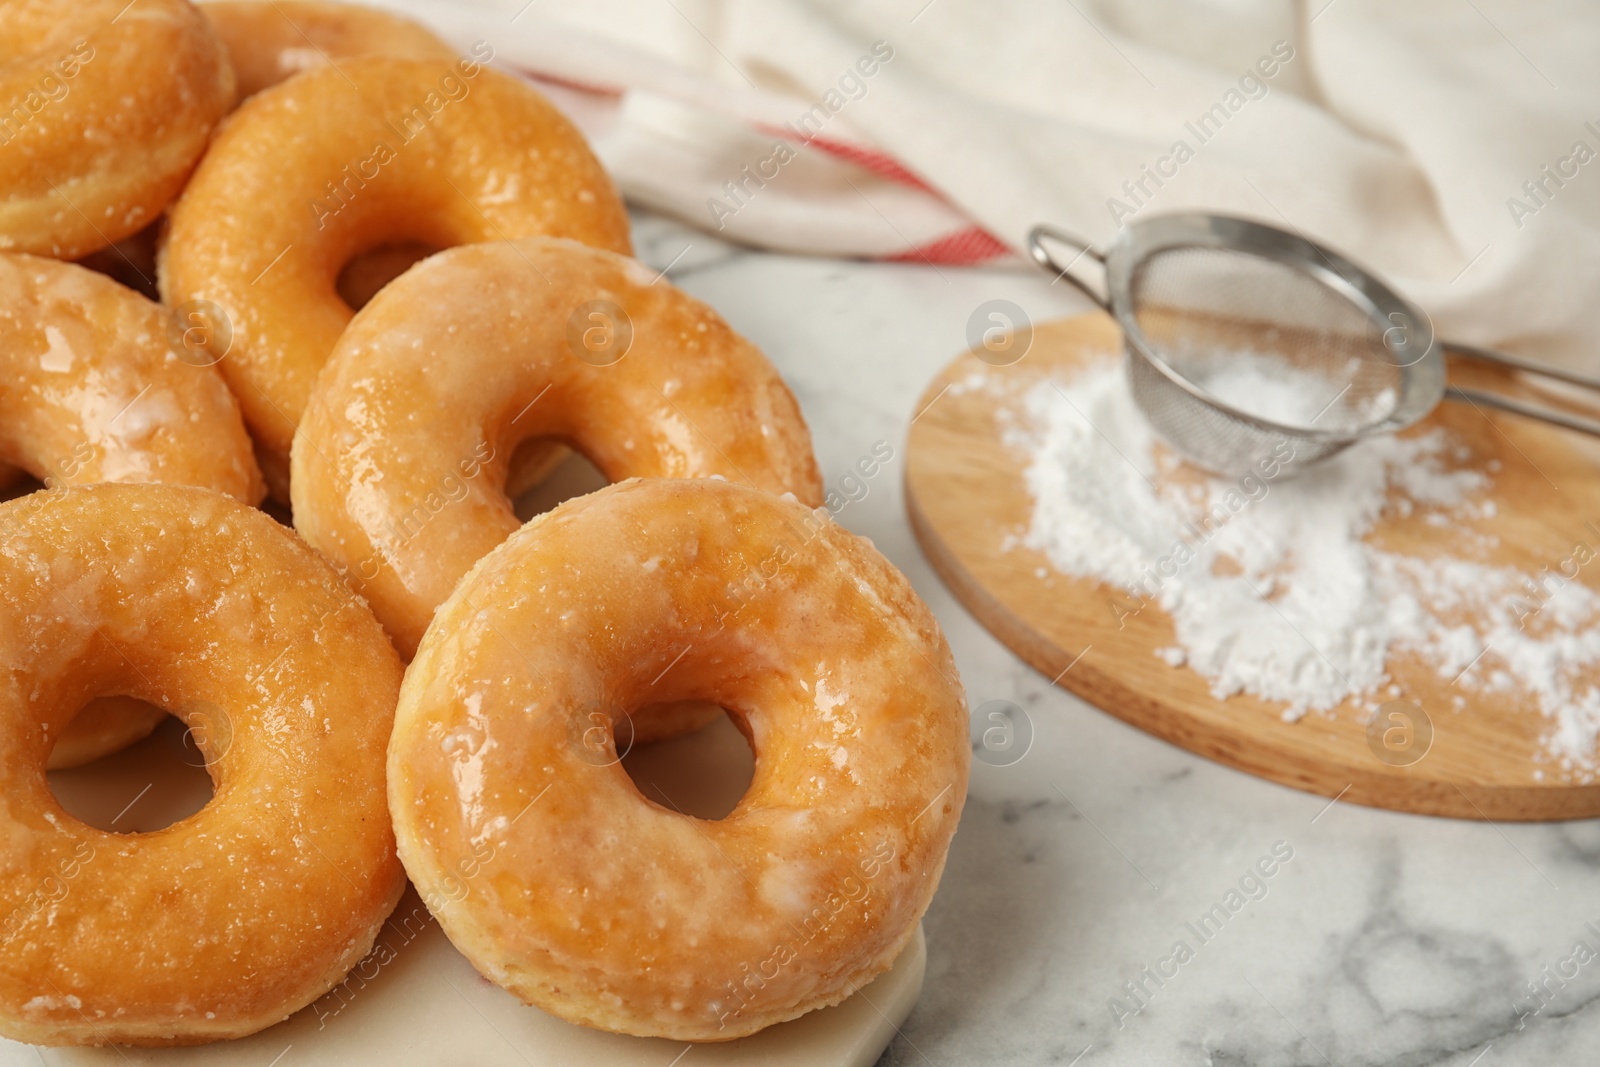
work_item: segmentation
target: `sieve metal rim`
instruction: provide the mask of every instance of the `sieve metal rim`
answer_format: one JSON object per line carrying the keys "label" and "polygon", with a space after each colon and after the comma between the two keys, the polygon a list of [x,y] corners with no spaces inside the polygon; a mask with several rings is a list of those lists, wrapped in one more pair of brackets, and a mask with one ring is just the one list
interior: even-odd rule
{"label": "sieve metal rim", "polygon": [[[1122,327],[1128,367],[1149,366],[1166,382],[1202,406],[1251,428],[1339,447],[1374,434],[1402,430],[1422,420],[1446,399],[1507,412],[1600,439],[1600,421],[1556,408],[1529,403],[1500,392],[1448,385],[1445,356],[1556,381],[1600,394],[1600,378],[1483,347],[1437,338],[1426,315],[1375,275],[1327,247],[1261,223],[1235,217],[1193,213],[1175,213],[1136,222],[1120,230],[1114,242],[1115,271],[1108,255],[1086,240],[1048,224],[1034,224],[1026,235],[1027,254],[1040,266],[1078,289]],[[1405,353],[1416,353],[1415,359],[1395,363],[1403,395],[1386,417],[1350,433],[1291,427],[1241,411],[1193,383],[1158,355],[1132,316],[1131,282],[1140,265],[1157,251],[1182,247],[1217,249],[1272,258],[1323,284],[1365,310],[1370,323],[1383,328],[1381,344],[1394,352],[1388,334],[1399,328]],[[1105,296],[1072,270],[1085,254],[1101,265]],[[1066,264],[1057,260],[1045,242],[1046,238],[1078,251]],[[1155,418],[1147,408],[1144,415],[1155,425]]]}
{"label": "sieve metal rim", "polygon": [[[1399,431],[1419,421],[1435,408],[1445,393],[1445,366],[1442,348],[1425,313],[1379,278],[1333,250],[1292,233],[1246,219],[1199,213],[1174,213],[1135,222],[1119,230],[1103,259],[1107,297],[1104,305],[1120,325],[1128,352],[1153,366],[1164,378],[1198,401],[1265,432],[1326,444],[1347,443],[1373,434]],[[1156,254],[1183,248],[1202,248],[1253,255],[1278,262],[1322,284],[1364,311],[1376,328],[1399,331],[1402,341],[1390,348],[1402,362],[1402,394],[1395,407],[1382,418],[1355,429],[1325,429],[1281,423],[1244,411],[1212,394],[1167,363],[1148,341],[1133,314],[1132,282],[1140,265]]]}

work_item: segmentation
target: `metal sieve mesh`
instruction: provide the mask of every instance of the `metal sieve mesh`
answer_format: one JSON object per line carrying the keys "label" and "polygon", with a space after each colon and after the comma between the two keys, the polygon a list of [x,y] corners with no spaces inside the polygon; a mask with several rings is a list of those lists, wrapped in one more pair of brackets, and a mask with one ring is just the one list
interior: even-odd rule
{"label": "metal sieve mesh", "polygon": [[[1444,354],[1600,391],[1600,379],[1484,348],[1438,340],[1421,310],[1347,258],[1294,233],[1235,217],[1185,213],[1143,219],[1122,228],[1107,252],[1053,226],[1037,225],[1027,235],[1033,259],[1087,295],[1115,318],[1125,335],[1130,393],[1154,429],[1190,459],[1219,472],[1237,475],[1272,462],[1276,474],[1316,463],[1363,437],[1400,430],[1424,418],[1443,399],[1463,400],[1600,438],[1600,421],[1490,391],[1447,386]],[[1084,255],[1104,269],[1103,296],[1073,272]],[[1064,265],[1050,252],[1050,242],[1077,251]]]}
{"label": "metal sieve mesh", "polygon": [[1383,343],[1383,330],[1367,311],[1311,274],[1281,261],[1231,249],[1182,246],[1158,250],[1134,264],[1127,283],[1131,343],[1141,351],[1128,364],[1130,388],[1152,425],[1176,448],[1207,466],[1226,472],[1244,471],[1271,454],[1284,461],[1291,446],[1295,466],[1327,457],[1381,424],[1393,413],[1406,384],[1404,370]]}
{"label": "metal sieve mesh", "polygon": [[[1115,317],[1126,338],[1130,392],[1154,429],[1188,458],[1221,473],[1238,474],[1272,461],[1278,470],[1298,468],[1328,457],[1363,436],[1398,430],[1426,415],[1444,395],[1443,361],[1430,326],[1421,311],[1342,256],[1290,233],[1244,219],[1180,213],[1146,219],[1125,227],[1105,254],[1065,232],[1039,225],[1029,232],[1030,249],[1035,259],[1080,289]],[[1075,248],[1103,265],[1105,282],[1103,297],[1071,272],[1077,257],[1064,267],[1053,258],[1046,240]]]}

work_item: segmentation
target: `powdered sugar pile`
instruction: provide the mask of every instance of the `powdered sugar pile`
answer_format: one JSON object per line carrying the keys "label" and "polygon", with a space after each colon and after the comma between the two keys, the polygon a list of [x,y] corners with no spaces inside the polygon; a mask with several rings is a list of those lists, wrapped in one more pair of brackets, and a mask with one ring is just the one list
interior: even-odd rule
{"label": "powdered sugar pile", "polygon": [[[1584,778],[1596,767],[1595,744],[1600,728],[1600,690],[1584,680],[1600,673],[1600,594],[1571,579],[1593,555],[1583,542],[1536,575],[1480,561],[1494,542],[1470,531],[1471,520],[1492,515],[1491,472],[1462,466],[1467,456],[1443,431],[1371,438],[1292,478],[1280,478],[1270,459],[1250,475],[1234,480],[1201,476],[1158,446],[1128,395],[1119,365],[1106,361],[1070,381],[1043,381],[1024,393],[1007,429],[1008,441],[1030,455],[1025,477],[1036,507],[1020,542],[1041,552],[1064,574],[1100,579],[1126,594],[1106,609],[1124,618],[1154,604],[1173,619],[1178,646],[1160,652],[1167,663],[1203,674],[1218,699],[1244,692],[1283,705],[1287,721],[1355,699],[1370,712],[1398,692],[1389,674],[1397,656],[1415,656],[1438,673],[1445,691],[1488,690],[1537,708],[1551,721],[1544,740],[1548,758]],[[1437,526],[1451,554],[1404,555],[1362,540],[1382,518],[1397,511]],[[1230,377],[1228,392],[1248,406],[1277,387],[1245,363]]]}
{"label": "powdered sugar pile", "polygon": [[1280,356],[1239,349],[1222,361],[1214,357],[1190,361],[1183,369],[1193,381],[1217,399],[1239,411],[1288,426],[1354,430],[1379,422],[1392,411],[1398,398],[1393,388],[1383,389],[1370,396],[1351,387],[1360,369],[1350,365],[1343,380],[1285,363]]}

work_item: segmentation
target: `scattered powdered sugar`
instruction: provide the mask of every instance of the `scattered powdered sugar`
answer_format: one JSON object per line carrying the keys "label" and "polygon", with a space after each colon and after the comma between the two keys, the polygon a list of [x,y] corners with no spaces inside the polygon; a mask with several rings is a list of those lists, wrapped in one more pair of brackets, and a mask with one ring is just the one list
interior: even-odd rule
{"label": "scattered powdered sugar", "polygon": [[[1440,688],[1459,687],[1523,702],[1551,720],[1543,741],[1547,757],[1580,776],[1596,769],[1595,746],[1600,727],[1600,690],[1586,680],[1600,672],[1600,594],[1572,578],[1594,554],[1584,542],[1536,574],[1460,556],[1487,556],[1494,539],[1471,532],[1471,520],[1494,515],[1490,472],[1463,466],[1468,456],[1443,430],[1371,438],[1291,478],[1276,477],[1287,448],[1237,480],[1201,475],[1158,446],[1132,401],[1117,362],[1094,364],[1073,381],[1042,381],[1020,396],[1016,414],[1005,418],[1007,440],[1030,456],[1024,475],[1035,509],[1021,543],[1042,553],[1064,574],[1099,579],[1121,591],[1106,609],[1124,618],[1154,604],[1174,621],[1176,645],[1156,652],[1169,667],[1199,671],[1219,700],[1243,692],[1283,706],[1288,721],[1353,700],[1370,712],[1395,693],[1390,672],[1402,657],[1438,672]],[[1406,555],[1364,540],[1382,517],[1416,515],[1443,532],[1427,555]],[[1271,387],[1253,389],[1247,367],[1226,383],[1232,397],[1260,404]]]}

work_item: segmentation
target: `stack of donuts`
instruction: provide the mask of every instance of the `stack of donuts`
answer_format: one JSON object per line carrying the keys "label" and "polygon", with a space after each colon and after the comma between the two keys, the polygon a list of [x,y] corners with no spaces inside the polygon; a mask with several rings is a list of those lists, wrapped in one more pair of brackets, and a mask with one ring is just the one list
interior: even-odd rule
{"label": "stack of donuts", "polygon": [[[527,1003],[584,1026],[693,1041],[729,1040],[841,1000],[892,963],[932,898],[965,795],[969,757],[964,699],[945,638],[906,580],[868,544],[831,523],[799,405],[768,360],[715,313],[633,260],[625,208],[580,133],[528,83],[492,67],[488,43],[461,55],[421,27],[369,9],[285,0],[191,5],[183,0],[0,0],[0,475],[11,487],[0,530],[0,1035],[42,1045],[181,1045],[244,1036],[283,1020],[334,986],[369,950],[409,879],[455,946],[487,977]],[[209,805],[159,832],[114,834],[77,821],[55,801],[45,773],[126,747],[170,714],[190,724],[215,785]],[[695,729],[725,708],[757,756],[750,789],[726,818],[702,821],[646,800],[617,761],[615,732],[656,739]],[[612,483],[522,524],[511,502],[575,449]]]}

